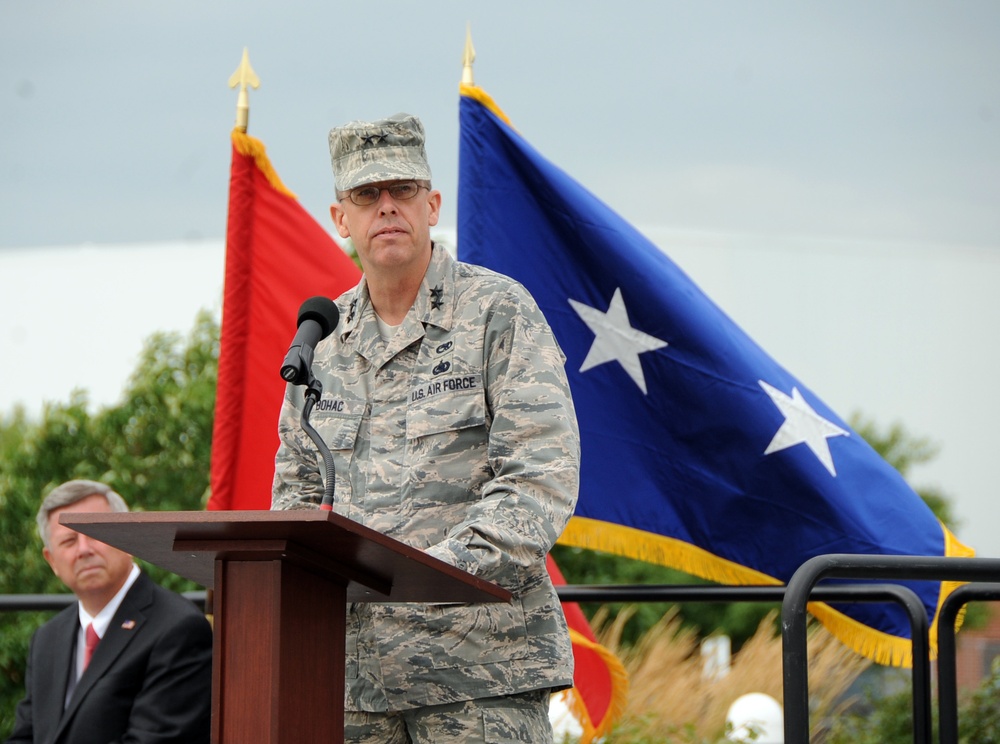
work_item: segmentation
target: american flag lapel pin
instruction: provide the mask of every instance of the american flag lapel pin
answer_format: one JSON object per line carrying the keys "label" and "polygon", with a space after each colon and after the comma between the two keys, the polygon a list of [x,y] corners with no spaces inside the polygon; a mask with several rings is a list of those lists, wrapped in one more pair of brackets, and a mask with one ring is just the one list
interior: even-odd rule
{"label": "american flag lapel pin", "polygon": [[122,623],[121,627],[125,630],[132,630],[136,625],[135,621],[130,619]]}

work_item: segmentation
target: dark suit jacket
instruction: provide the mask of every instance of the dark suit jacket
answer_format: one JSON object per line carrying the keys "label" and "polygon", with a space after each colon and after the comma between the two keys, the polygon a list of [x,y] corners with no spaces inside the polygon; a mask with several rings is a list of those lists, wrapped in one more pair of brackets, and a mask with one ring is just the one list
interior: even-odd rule
{"label": "dark suit jacket", "polygon": [[207,744],[210,740],[212,633],[208,621],[192,602],[159,586],[142,573],[124,598],[64,711],[64,704],[79,629],[78,608],[75,603],[38,629],[32,639],[26,671],[26,695],[16,709],[15,725],[7,744],[145,744],[150,743]]}

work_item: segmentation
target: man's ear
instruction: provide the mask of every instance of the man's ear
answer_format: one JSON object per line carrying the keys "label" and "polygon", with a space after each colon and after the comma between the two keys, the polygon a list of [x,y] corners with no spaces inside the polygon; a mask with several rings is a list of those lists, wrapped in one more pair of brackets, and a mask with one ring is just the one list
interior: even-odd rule
{"label": "man's ear", "polygon": [[434,226],[438,223],[440,215],[440,209],[442,201],[441,191],[435,190],[430,192],[428,197],[429,209],[429,213],[428,220],[429,226]]}
{"label": "man's ear", "polygon": [[43,547],[43,556],[49,565],[51,569],[55,572],[55,570],[52,564],[52,559],[51,552],[48,547]]}
{"label": "man's ear", "polygon": [[331,217],[339,235],[344,239],[350,237],[350,232],[346,217],[345,209],[338,203],[333,203],[330,207],[330,211]]}

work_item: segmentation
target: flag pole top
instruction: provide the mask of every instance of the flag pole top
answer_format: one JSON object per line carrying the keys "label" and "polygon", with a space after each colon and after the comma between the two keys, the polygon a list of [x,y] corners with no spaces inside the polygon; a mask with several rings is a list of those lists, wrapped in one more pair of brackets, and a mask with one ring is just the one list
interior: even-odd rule
{"label": "flag pole top", "polygon": [[475,85],[472,68],[475,58],[475,52],[471,37],[471,24],[468,23],[465,43],[462,60],[463,68],[461,83],[465,85]]}
{"label": "flag pole top", "polygon": [[249,106],[247,89],[248,85],[257,90],[261,82],[249,63],[248,49],[244,47],[242,58],[237,70],[229,77],[229,88],[235,88],[239,85],[236,120],[236,128],[245,134],[247,130],[249,114]]}

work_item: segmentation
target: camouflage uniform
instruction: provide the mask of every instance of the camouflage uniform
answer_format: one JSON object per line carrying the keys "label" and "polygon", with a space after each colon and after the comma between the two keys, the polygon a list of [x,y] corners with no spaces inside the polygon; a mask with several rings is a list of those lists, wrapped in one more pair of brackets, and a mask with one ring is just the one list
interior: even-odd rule
{"label": "camouflage uniform", "polygon": [[[313,371],[325,391],[310,420],[336,457],[335,511],[513,592],[512,604],[352,604],[347,617],[347,711],[397,711],[572,685],[571,646],[562,610],[545,568],[545,557],[572,513],[577,495],[579,470],[578,429],[563,366],[564,359],[540,310],[521,284],[488,270],[454,261],[441,246],[436,246],[413,307],[388,343],[381,339],[364,280],[337,300],[344,320],[338,330],[317,346]],[[289,385],[281,415],[272,509],[315,508],[323,494],[321,458],[299,423],[304,389]]]}
{"label": "camouflage uniform", "polygon": [[517,695],[409,709],[393,715],[357,712],[346,713],[345,740],[355,744],[408,744],[412,742],[435,744],[458,742],[462,744],[539,744],[553,741],[553,731],[548,715],[548,694],[540,689]]}

